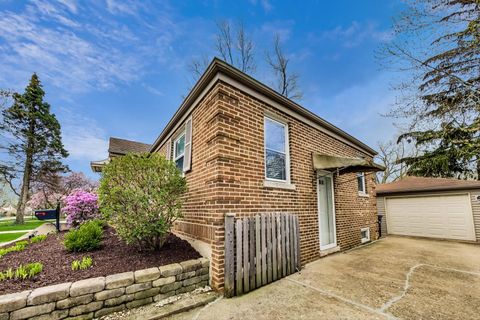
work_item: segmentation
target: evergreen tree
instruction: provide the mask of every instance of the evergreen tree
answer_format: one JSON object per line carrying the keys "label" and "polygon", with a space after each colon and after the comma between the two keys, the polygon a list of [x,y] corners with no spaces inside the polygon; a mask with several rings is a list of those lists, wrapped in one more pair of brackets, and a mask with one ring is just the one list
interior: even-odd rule
{"label": "evergreen tree", "polygon": [[[31,182],[39,175],[48,172],[58,172],[65,171],[66,167],[62,165],[61,159],[69,156],[62,143],[60,125],[54,114],[50,110],[50,105],[44,101],[44,92],[38,76],[34,73],[23,94],[14,93],[12,97],[13,101],[12,105],[2,111],[2,122],[0,128],[6,138],[3,146],[8,152],[10,159],[2,163],[0,167],[1,172],[19,198],[17,207],[16,222],[20,224],[24,222],[23,218],[26,204],[29,197]],[[19,192],[14,186],[14,179],[20,179]]]}
{"label": "evergreen tree", "polygon": [[409,167],[408,174],[424,176],[465,178],[472,177],[480,178],[480,0],[427,0],[419,1],[411,0],[407,11],[397,21],[395,26],[396,40],[387,45],[387,53],[397,61],[401,61],[402,69],[407,69],[411,77],[399,87],[408,94],[409,100],[401,100],[401,105],[391,113],[396,116],[409,118],[412,122],[410,128],[398,139],[414,142],[419,150],[416,156],[401,159]]}

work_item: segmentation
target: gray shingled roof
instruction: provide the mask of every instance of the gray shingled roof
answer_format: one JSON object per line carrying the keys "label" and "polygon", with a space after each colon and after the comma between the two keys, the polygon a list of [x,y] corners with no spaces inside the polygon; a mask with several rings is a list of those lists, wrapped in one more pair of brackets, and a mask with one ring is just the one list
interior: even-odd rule
{"label": "gray shingled roof", "polygon": [[123,139],[118,138],[110,137],[109,144],[109,148],[108,150],[109,154],[124,155],[131,152],[132,153],[148,152],[151,146],[152,145],[139,142]]}

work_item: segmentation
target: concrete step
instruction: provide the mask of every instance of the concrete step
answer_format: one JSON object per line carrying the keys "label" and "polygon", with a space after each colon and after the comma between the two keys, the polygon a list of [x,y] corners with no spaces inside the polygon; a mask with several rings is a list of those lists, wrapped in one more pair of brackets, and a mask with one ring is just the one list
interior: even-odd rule
{"label": "concrete step", "polygon": [[158,302],[128,310],[121,311],[101,317],[100,320],[146,320],[163,319],[204,306],[212,302],[220,296],[208,287],[197,289],[189,293],[185,293],[175,296],[173,296]]}
{"label": "concrete step", "polygon": [[141,319],[152,320],[163,319],[170,316],[191,310],[192,309],[200,307],[214,301],[218,296],[213,292],[206,292],[204,293],[196,294],[184,297],[170,304],[165,305],[161,307],[156,307],[156,309],[150,309],[148,313],[135,319]]}

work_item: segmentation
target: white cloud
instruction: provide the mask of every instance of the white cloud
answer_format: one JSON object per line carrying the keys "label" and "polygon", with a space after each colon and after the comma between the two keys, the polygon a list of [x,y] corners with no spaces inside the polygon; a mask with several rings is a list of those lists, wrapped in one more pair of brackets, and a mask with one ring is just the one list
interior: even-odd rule
{"label": "white cloud", "polygon": [[60,114],[62,126],[62,139],[66,148],[69,153],[69,159],[74,160],[79,160],[88,161],[105,159],[108,155],[108,139],[105,130],[100,127],[93,119],[75,114],[67,110],[62,110],[61,114]]}
{"label": "white cloud", "polygon": [[[389,76],[386,74],[381,74],[367,82],[352,86],[333,96],[328,98],[306,99],[305,106],[312,106],[312,110],[337,126],[364,142],[365,142],[375,149],[377,142],[391,140],[398,132],[397,127],[393,124],[394,119],[384,117],[383,115],[389,112],[395,101],[395,92],[389,88]],[[316,96],[314,92],[316,88],[310,88],[305,97]]]}
{"label": "white cloud", "polygon": [[124,0],[119,1],[115,0],[106,0],[107,8],[110,13],[115,14],[125,14],[134,15],[137,13],[138,7],[138,1],[137,3],[132,1]]}
{"label": "white cloud", "polygon": [[75,0],[57,0],[66,7],[67,7],[69,11],[73,13],[77,13],[77,4]]}
{"label": "white cloud", "polygon": [[79,24],[75,22],[68,17],[69,12],[72,12],[72,7],[75,12],[77,6],[73,7],[71,3],[67,1],[63,2],[59,1],[62,5],[59,6],[58,3],[53,3],[46,0],[36,0],[32,2],[33,6],[27,6],[27,10],[33,14],[37,14],[47,19],[52,19],[66,26],[78,28]]}
{"label": "white cloud", "polygon": [[261,33],[265,34],[268,39],[273,39],[273,35],[278,34],[282,42],[286,41],[291,37],[292,31],[294,24],[294,20],[276,20],[278,21],[273,21],[265,23],[261,26],[260,31]]}
{"label": "white cloud", "polygon": [[250,3],[254,5],[260,4],[260,5],[266,13],[270,12],[273,8],[273,6],[269,0],[250,0]]}
{"label": "white cloud", "polygon": [[[98,7],[98,3],[94,2],[79,8],[74,0],[60,0],[61,3],[51,0],[36,0],[25,6],[22,12],[0,11],[0,86],[17,87],[34,72],[39,73],[40,77],[55,86],[71,92],[112,89],[121,83],[128,83],[136,80],[149,71],[146,66],[153,63],[167,64],[171,57],[176,56],[172,49],[172,44],[179,32],[167,9],[159,8],[155,11],[140,4],[134,10],[142,10],[142,19],[135,19],[134,23],[126,24],[105,12],[105,8]],[[111,10],[134,12],[131,3],[109,1]]]}
{"label": "white cloud", "polygon": [[80,91],[92,88],[105,89],[112,87],[116,81],[126,82],[135,78],[141,63],[134,58],[126,55],[115,49],[83,39],[72,32],[64,32],[39,26],[26,17],[12,14],[5,14],[0,19],[0,29],[6,44],[0,52],[0,65],[2,69],[11,66],[17,67],[29,74],[35,71],[58,87],[64,87],[74,91]]}
{"label": "white cloud", "polygon": [[348,48],[355,47],[359,45],[368,40],[372,40],[378,42],[386,42],[391,40],[393,35],[391,31],[383,30],[378,30],[378,24],[371,22],[362,23],[355,21],[353,21],[350,26],[346,27],[342,26],[338,26],[331,30],[326,31],[321,34],[322,38],[325,38],[334,40],[338,40],[342,42],[343,46]]}
{"label": "white cloud", "polygon": [[164,96],[164,93],[160,90],[149,85],[145,83],[143,83],[142,86],[149,92],[155,95],[160,96]]}

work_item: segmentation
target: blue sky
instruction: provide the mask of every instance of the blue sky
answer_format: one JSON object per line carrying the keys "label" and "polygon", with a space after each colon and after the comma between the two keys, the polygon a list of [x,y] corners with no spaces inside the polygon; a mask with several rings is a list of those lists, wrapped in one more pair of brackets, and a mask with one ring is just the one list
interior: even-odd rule
{"label": "blue sky", "polygon": [[391,139],[396,132],[391,119],[381,117],[381,113],[388,111],[396,96],[389,86],[395,75],[381,68],[375,57],[375,52],[383,42],[391,41],[391,20],[402,8],[400,1],[375,0],[297,1],[250,0],[226,1],[191,1],[51,0],[22,1],[0,0],[0,88],[23,90],[33,72],[37,72],[47,93],[46,98],[62,125],[64,142],[71,155],[67,161],[72,170],[85,172],[93,178],[88,161],[106,158],[108,137],[112,136],[152,143],[178,107],[193,81],[187,65],[195,57],[214,54],[216,21],[227,19],[235,23],[242,21],[255,43],[255,54],[258,66],[254,77],[271,85],[271,76],[264,66],[265,51],[271,47],[274,33],[280,33],[285,51],[291,60],[292,70],[300,74],[299,83],[304,95],[300,103],[307,108],[374,147],[377,142]]}

